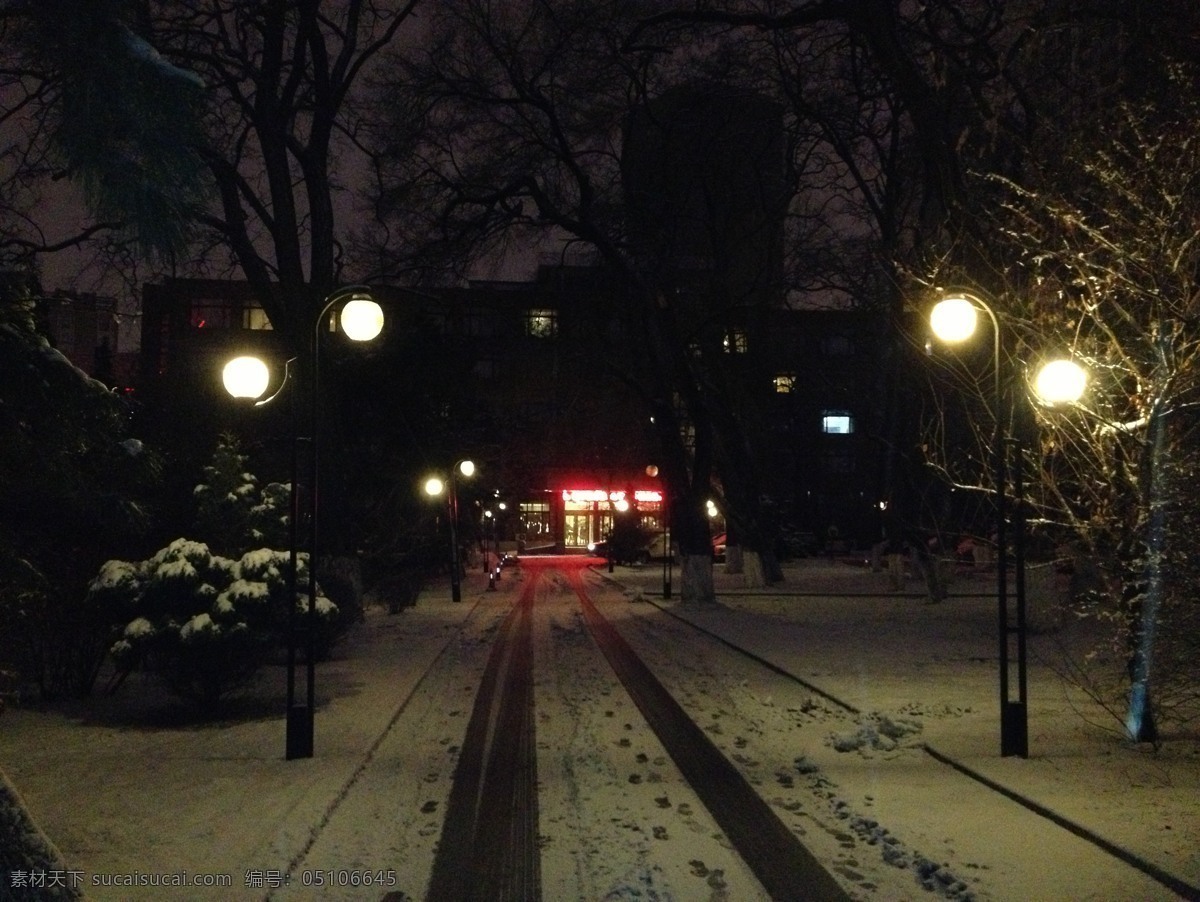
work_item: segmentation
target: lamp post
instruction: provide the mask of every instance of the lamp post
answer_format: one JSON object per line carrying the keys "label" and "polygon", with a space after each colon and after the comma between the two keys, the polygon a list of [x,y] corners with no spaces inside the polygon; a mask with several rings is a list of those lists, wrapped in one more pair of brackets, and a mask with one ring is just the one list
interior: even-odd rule
{"label": "lamp post", "polygon": [[482,512],[483,520],[481,527],[481,539],[483,547],[484,571],[489,577],[488,590],[495,591],[495,575],[489,565],[489,531],[494,535],[495,523],[493,513],[490,509],[486,509]]}
{"label": "lamp post", "polygon": [[663,548],[664,560],[663,589],[662,596],[665,601],[672,598],[672,572],[673,558],[670,541],[669,518],[669,511],[667,505],[667,497],[664,491],[660,502],[663,518]]}
{"label": "lamp post", "polygon": [[[372,341],[383,329],[383,311],[365,286],[353,285],[337,289],[325,297],[312,328],[308,362],[311,369],[308,436],[301,436],[297,402],[292,397],[293,438],[290,491],[287,652],[287,707],[285,756],[288,760],[313,757],[314,746],[316,601],[317,597],[318,509],[319,348],[321,331],[333,309],[341,303],[338,322],[347,338],[359,342]],[[240,357],[227,363],[222,376],[226,389],[236,397],[261,398],[270,380],[265,364],[256,358]],[[300,523],[303,518],[307,527],[306,545],[308,554],[307,603],[303,626],[299,621],[296,608],[298,574]],[[300,633],[304,638],[306,674],[304,701],[299,702],[296,691],[296,660]],[[302,510],[300,488],[300,447],[308,446],[309,488],[306,507]],[[270,402],[283,390],[300,358],[295,356],[287,361],[283,383],[272,396],[255,402],[257,406]]]}
{"label": "lamp post", "polygon": [[[672,557],[670,541],[668,500],[664,478],[660,492],[660,509],[663,539],[663,583],[662,596],[665,601],[672,598]],[[659,474],[659,468],[652,464],[646,467],[645,471],[648,476],[655,479]]]}
{"label": "lamp post", "polygon": [[[977,323],[977,310],[983,310],[990,320],[993,332],[993,398],[995,420],[992,447],[995,488],[997,547],[997,585],[999,640],[999,690],[1001,710],[1001,755],[1028,757],[1027,646],[1024,539],[1025,535],[1023,454],[1020,439],[1009,439],[1003,434],[1002,411],[1001,339],[999,321],[990,305],[974,293],[958,290],[947,293],[931,312],[930,325],[935,334],[945,342],[964,341],[974,333]],[[1042,364],[1032,383],[1033,395],[1044,405],[1072,403],[1081,397],[1087,382],[1087,372],[1072,360],[1056,359]],[[1010,620],[1007,586],[1007,503],[1005,486],[1008,474],[1008,449],[1011,445],[1014,450],[1014,541],[1016,593],[1015,623]],[[1016,636],[1017,697],[1011,698],[1010,671],[1011,641]]]}
{"label": "lamp post", "polygon": [[502,571],[502,565],[505,558],[499,547],[499,537],[501,533],[500,522],[500,517],[507,508],[506,502],[502,501],[497,501],[497,510],[495,518],[493,521],[493,548],[496,558],[494,573],[495,582],[501,581]]}
{"label": "lamp post", "polygon": [[460,553],[457,535],[458,511],[457,479],[458,473],[468,478],[474,474],[475,466],[471,460],[464,459],[457,462],[451,470],[449,487],[450,529],[452,548],[452,602],[461,602],[461,576]]}
{"label": "lamp post", "polygon": [[432,496],[440,495],[445,490],[447,494],[447,508],[450,531],[451,553],[451,585],[453,602],[461,602],[461,571],[459,547],[457,532],[458,511],[457,478],[459,474],[468,478],[474,474],[475,468],[473,461],[465,458],[454,463],[449,475],[448,484],[444,484],[440,478],[434,477],[427,480],[425,484],[425,492]]}
{"label": "lamp post", "polygon": [[[1001,756],[1028,755],[1025,636],[1025,611],[1023,587],[1023,555],[1018,556],[1018,586],[1016,622],[1011,623],[1008,602],[1007,569],[1008,565],[1006,491],[1007,450],[1004,438],[1001,363],[1001,342],[999,322],[991,306],[975,294],[961,291],[948,292],[934,307],[930,316],[930,326],[937,337],[950,344],[964,341],[975,333],[978,318],[977,311],[982,310],[991,322],[993,337],[993,404],[994,424],[992,447],[997,546],[997,589],[999,648],[999,688],[1001,715]],[[1017,697],[1013,700],[1010,689],[1010,644],[1014,634],[1017,638]]]}

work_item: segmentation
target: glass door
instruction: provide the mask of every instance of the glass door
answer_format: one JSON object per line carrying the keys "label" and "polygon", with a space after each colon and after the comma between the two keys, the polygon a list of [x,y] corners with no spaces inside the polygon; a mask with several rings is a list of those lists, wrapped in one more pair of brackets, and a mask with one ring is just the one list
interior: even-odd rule
{"label": "glass door", "polygon": [[592,519],[589,513],[571,512],[565,513],[564,534],[564,548],[585,548],[592,539],[590,527]]}

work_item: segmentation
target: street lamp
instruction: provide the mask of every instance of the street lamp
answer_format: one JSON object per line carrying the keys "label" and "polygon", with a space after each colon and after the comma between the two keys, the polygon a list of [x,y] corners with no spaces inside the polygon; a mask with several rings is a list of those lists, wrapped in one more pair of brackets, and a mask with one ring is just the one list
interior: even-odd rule
{"label": "street lamp", "polygon": [[234,358],[227,362],[222,371],[222,379],[225,389],[232,397],[256,400],[261,398],[269,385],[270,373],[267,364],[261,359],[255,356],[246,355]]}
{"label": "street lamp", "polygon": [[481,527],[484,563],[484,571],[488,576],[488,591],[496,591],[496,580],[499,567],[493,570],[489,564],[490,553],[489,540],[489,531],[491,535],[491,545],[495,545],[496,525],[496,519],[492,509],[484,509],[483,514],[483,522]]}
{"label": "street lamp", "polygon": [[[497,501],[497,510],[495,518],[493,521],[493,548],[496,558],[496,562],[494,570],[494,578],[496,582],[500,581],[502,574],[502,565],[504,560],[504,556],[501,552],[499,545],[499,537],[501,533],[500,518],[503,512],[507,510],[507,504],[503,501]],[[497,490],[497,496],[500,490]]]}
{"label": "street lamp", "polygon": [[[331,312],[341,304],[338,319],[343,333],[354,342],[372,341],[383,330],[383,311],[365,286],[352,285],[337,289],[326,296],[312,326],[307,361],[311,369],[308,436],[301,435],[297,403],[293,400],[292,412],[293,442],[291,471],[289,534],[287,684],[287,710],[285,756],[288,760],[313,757],[314,744],[316,603],[317,595],[316,573],[318,552],[318,456],[320,336]],[[301,361],[299,356],[287,360],[283,382],[272,396],[261,399],[269,383],[269,373],[265,363],[255,357],[243,356],[227,362],[222,375],[226,390],[235,397],[256,399],[256,405],[266,404],[278,396]],[[308,528],[306,539],[308,559],[307,604],[303,627],[299,622],[295,603],[298,571],[300,523],[303,518]],[[303,703],[296,698],[296,668],[298,637],[302,632],[305,639],[306,690]],[[301,511],[300,478],[300,447],[308,446],[309,489],[306,509]]]}
{"label": "street lamp", "polygon": [[[665,477],[660,487],[660,509],[663,539],[663,583],[662,596],[664,600],[669,600],[672,596],[672,558],[669,527],[669,511]],[[657,465],[651,464],[645,468],[646,474],[652,478],[658,478],[660,471]]]}
{"label": "street lamp", "polygon": [[[944,297],[931,311],[930,326],[936,336],[949,344],[964,341],[974,334],[978,321],[977,311],[982,310],[990,320],[993,333],[993,382],[995,423],[992,445],[996,500],[998,568],[997,581],[1000,661],[999,689],[1001,709],[1001,755],[1028,757],[1026,588],[1025,583],[1023,490],[1023,462],[1020,441],[1015,438],[1014,475],[1015,512],[1014,535],[1016,593],[1016,623],[1010,623],[1007,599],[1007,503],[1005,487],[1008,467],[1007,447],[1011,443],[1003,436],[1002,409],[1001,341],[999,322],[991,306],[976,294],[957,290],[944,292]],[[1032,382],[1033,393],[1040,403],[1047,405],[1075,403],[1082,395],[1089,377],[1083,367],[1070,359],[1055,359],[1042,364]],[[1015,634],[1017,645],[1017,699],[1010,698],[1010,640]]]}
{"label": "street lamp", "polygon": [[[1007,566],[1006,453],[1002,422],[1001,340],[999,322],[990,305],[973,293],[956,290],[944,292],[944,297],[932,308],[929,325],[937,337],[946,343],[958,343],[970,338],[976,330],[979,310],[983,311],[991,322],[993,338],[993,403],[994,425],[992,445],[997,541],[997,588],[999,643],[999,689],[1001,713],[1001,755],[1028,757],[1025,620],[1022,554],[1018,555],[1016,625],[1011,624],[1008,607]],[[1010,698],[1010,641],[1013,634],[1017,636],[1017,699]]]}
{"label": "street lamp", "polygon": [[1056,359],[1043,363],[1033,381],[1033,387],[1036,398],[1045,406],[1072,404],[1079,400],[1086,389],[1088,378],[1088,371],[1075,361],[1068,359]]}
{"label": "street lamp", "polygon": [[440,495],[443,491],[447,491],[447,503],[450,531],[452,568],[451,573],[452,602],[461,602],[461,575],[459,548],[457,534],[458,509],[457,486],[457,476],[461,475],[468,478],[475,473],[475,465],[470,459],[456,461],[450,472],[448,486],[436,477],[428,479],[425,484],[425,492],[432,496]]}

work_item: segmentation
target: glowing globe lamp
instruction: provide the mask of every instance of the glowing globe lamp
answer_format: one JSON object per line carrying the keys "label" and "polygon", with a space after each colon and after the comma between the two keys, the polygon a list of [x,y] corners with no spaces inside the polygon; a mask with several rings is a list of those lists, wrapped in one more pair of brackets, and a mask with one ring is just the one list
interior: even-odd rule
{"label": "glowing globe lamp", "polygon": [[1088,379],[1088,373],[1084,368],[1074,361],[1066,359],[1057,359],[1044,364],[1037,373],[1034,384],[1035,393],[1041,402],[1048,405],[1063,404],[1070,404],[1078,401],[1085,391]]}
{"label": "glowing globe lamp", "polygon": [[342,308],[339,319],[342,330],[350,340],[362,342],[373,340],[382,331],[384,319],[383,311],[379,304],[369,298],[354,297]]}
{"label": "glowing globe lamp", "polygon": [[975,304],[965,297],[948,297],[934,306],[930,316],[930,325],[935,335],[941,340],[952,343],[964,341],[975,332],[978,316]]}
{"label": "glowing globe lamp", "polygon": [[265,392],[269,382],[269,371],[267,365],[259,358],[252,356],[239,356],[229,361],[224,367],[222,373],[223,384],[228,393],[236,398],[259,399]]}

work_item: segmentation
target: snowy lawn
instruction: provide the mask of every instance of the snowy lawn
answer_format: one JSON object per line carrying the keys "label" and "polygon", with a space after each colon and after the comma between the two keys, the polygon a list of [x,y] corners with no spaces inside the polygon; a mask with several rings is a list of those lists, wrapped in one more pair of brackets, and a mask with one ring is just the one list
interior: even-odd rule
{"label": "snowy lawn", "polygon": [[[1200,886],[1200,744],[1195,736],[1169,738],[1158,752],[1122,743],[1090,702],[1065,688],[1051,666],[1061,634],[1030,639],[1030,759],[999,757],[994,603],[981,585],[955,585],[972,594],[935,605],[887,591],[884,576],[841,565],[805,563],[770,593],[741,591],[738,577],[717,573],[722,605],[702,612],[660,600],[661,568],[617,568],[618,588],[595,575],[589,580],[603,611],[717,743],[858,898],[932,898],[931,894],[978,899],[1175,899],[1179,894],[1088,841],[934,758],[926,747],[1186,885]],[[11,708],[0,719],[0,766],[72,873],[94,899],[378,898],[390,890],[420,898],[439,833],[455,759],[494,626],[518,592],[519,575],[506,573],[496,594],[470,574],[463,605],[450,604],[447,591],[426,592],[414,608],[391,617],[378,607],[319,672],[315,759],[284,762],[280,668],[271,668],[255,692],[220,723],[182,723],[161,695],[128,683],[119,695],[47,712]],[[543,605],[546,627],[535,643],[540,824],[545,898],[754,898],[755,886],[597,654],[565,595]],[[351,872],[371,887],[276,887],[285,872]],[[105,884],[187,874],[188,881],[229,879],[223,888],[137,888]],[[682,617],[802,679],[791,681],[682,623]]]}

